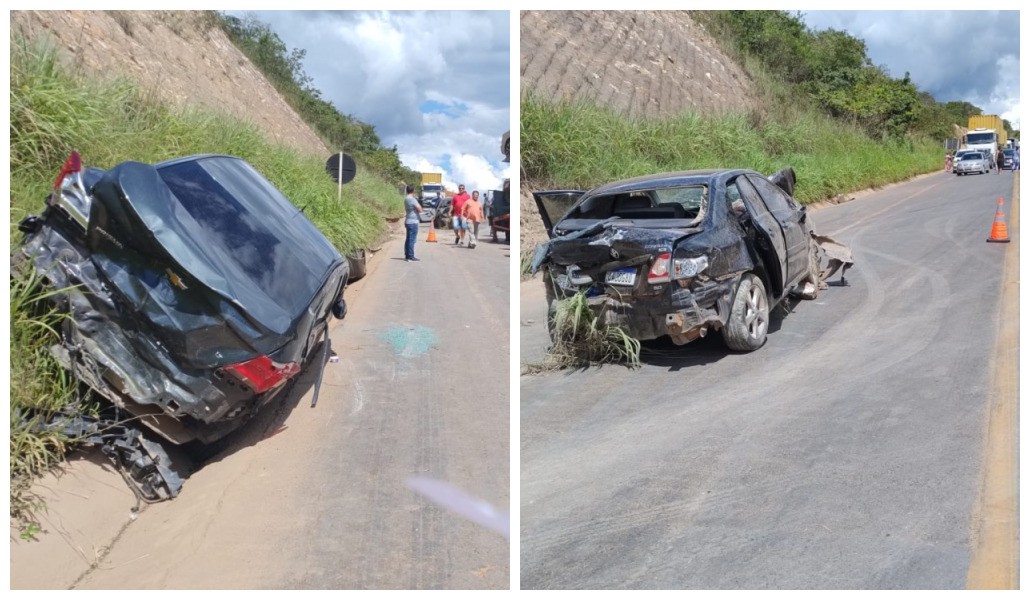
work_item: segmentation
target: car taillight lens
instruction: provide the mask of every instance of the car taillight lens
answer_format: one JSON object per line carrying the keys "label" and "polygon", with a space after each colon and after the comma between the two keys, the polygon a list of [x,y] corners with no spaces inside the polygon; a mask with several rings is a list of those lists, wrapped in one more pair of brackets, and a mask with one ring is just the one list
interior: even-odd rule
{"label": "car taillight lens", "polygon": [[267,356],[262,356],[242,363],[226,366],[225,370],[234,376],[256,393],[262,393],[280,385],[300,372],[300,366],[294,363],[277,364]]}
{"label": "car taillight lens", "polygon": [[671,253],[660,253],[655,259],[648,274],[648,282],[652,284],[666,282],[670,281],[669,269],[671,257]]}
{"label": "car taillight lens", "polygon": [[64,179],[71,174],[81,172],[81,158],[78,152],[73,150],[71,154],[62,167],[54,185],[54,191],[59,190]]}
{"label": "car taillight lens", "polygon": [[704,271],[708,265],[708,260],[706,256],[692,258],[678,258],[673,261],[671,278],[676,279],[686,279],[694,277]]}

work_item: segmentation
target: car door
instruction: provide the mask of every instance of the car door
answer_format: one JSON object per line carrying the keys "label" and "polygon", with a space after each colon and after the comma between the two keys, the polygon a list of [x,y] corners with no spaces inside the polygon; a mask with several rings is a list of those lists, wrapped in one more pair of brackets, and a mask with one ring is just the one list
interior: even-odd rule
{"label": "car door", "polygon": [[809,266],[809,238],[808,229],[804,224],[806,217],[805,209],[798,204],[779,187],[762,176],[748,175],[749,180],[753,183],[765,201],[766,205],[781,227],[787,251],[786,257],[787,269],[785,280],[790,285],[806,274]]}
{"label": "car door", "polygon": [[566,214],[585,192],[577,190],[557,190],[551,191],[534,192],[533,196],[549,237],[554,237],[553,232],[554,225]]}
{"label": "car door", "polygon": [[782,227],[767,206],[764,200],[750,180],[743,176],[739,176],[729,184],[735,186],[753,223],[758,230],[767,240],[771,250],[763,254],[769,278],[775,289],[768,290],[770,294],[778,296],[785,289],[787,268],[787,246]]}

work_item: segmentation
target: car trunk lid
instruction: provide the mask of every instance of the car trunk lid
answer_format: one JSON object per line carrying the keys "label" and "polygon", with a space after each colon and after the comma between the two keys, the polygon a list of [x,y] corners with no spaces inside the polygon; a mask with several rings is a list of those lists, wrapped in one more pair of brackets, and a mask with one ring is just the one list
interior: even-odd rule
{"label": "car trunk lid", "polygon": [[214,156],[183,159],[154,166],[132,162],[123,163],[107,172],[95,186],[87,237],[96,265],[169,344],[169,350],[195,364],[226,364],[274,352],[297,338],[305,340],[320,316],[308,314],[311,301],[341,288],[343,258],[290,202],[244,161],[230,157]]}

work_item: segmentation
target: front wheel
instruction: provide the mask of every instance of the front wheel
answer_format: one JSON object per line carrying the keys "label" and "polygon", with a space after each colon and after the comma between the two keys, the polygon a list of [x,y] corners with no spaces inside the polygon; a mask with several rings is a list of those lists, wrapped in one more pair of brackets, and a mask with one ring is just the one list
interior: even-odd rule
{"label": "front wheel", "polygon": [[760,279],[752,274],[746,273],[738,285],[728,320],[722,331],[724,341],[728,348],[735,351],[746,352],[757,350],[765,343],[768,331],[769,317],[769,306],[764,285]]}

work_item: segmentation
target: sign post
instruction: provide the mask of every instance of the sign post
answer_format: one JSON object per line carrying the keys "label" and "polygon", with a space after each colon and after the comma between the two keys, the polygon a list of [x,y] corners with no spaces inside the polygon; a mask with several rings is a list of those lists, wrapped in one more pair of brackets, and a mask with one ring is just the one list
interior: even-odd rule
{"label": "sign post", "polygon": [[356,174],[356,164],[352,157],[341,152],[331,155],[326,162],[326,170],[334,180],[338,182],[338,202],[342,200],[342,185],[353,180]]}

